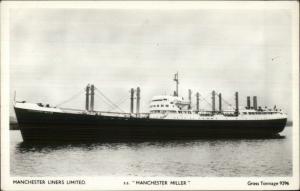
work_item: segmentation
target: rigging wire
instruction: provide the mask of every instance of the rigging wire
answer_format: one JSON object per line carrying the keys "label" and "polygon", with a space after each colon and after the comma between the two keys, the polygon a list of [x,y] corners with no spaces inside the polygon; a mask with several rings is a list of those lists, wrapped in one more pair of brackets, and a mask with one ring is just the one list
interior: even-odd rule
{"label": "rigging wire", "polygon": [[[123,99],[116,103],[118,104],[115,105],[120,106],[124,103],[129,99],[128,97],[124,97]],[[113,106],[114,107],[111,107],[107,110],[111,111],[117,108]]]}
{"label": "rigging wire", "polygon": [[[94,89],[101,95],[95,94],[95,95],[99,97],[102,101],[110,107],[109,109],[110,111],[116,109],[120,110],[120,111],[124,112],[119,106],[128,100],[130,98],[125,97],[118,102],[118,104],[113,103],[110,99],[105,96],[101,91],[96,88]],[[69,98],[63,101],[58,104],[55,105],[55,107],[57,107],[67,103],[73,100],[83,93],[85,93],[85,89],[86,88],[82,89],[78,92]]]}
{"label": "rigging wire", "polygon": [[100,93],[103,98],[105,98],[106,101],[110,103],[110,104],[114,106],[121,111],[124,112],[119,106],[115,104],[108,98],[97,88],[95,88],[96,92]]}
{"label": "rigging wire", "polygon": [[[222,97],[222,101],[228,106],[232,109],[235,109],[235,106],[234,108],[233,104],[226,100]],[[233,98],[232,97],[232,99],[233,99]]]}
{"label": "rigging wire", "polygon": [[113,107],[113,105],[107,101],[102,97],[99,95],[95,93],[96,96],[109,107]]}
{"label": "rigging wire", "polygon": [[236,108],[232,105],[234,104],[232,104],[228,101],[223,98],[222,97],[222,101],[232,109],[234,109]]}
{"label": "rigging wire", "polygon": [[[222,101],[228,106],[233,109],[234,109],[233,105],[228,101],[226,100],[222,97]],[[216,94],[220,94],[216,91],[215,92]],[[205,100],[208,104],[213,105],[211,104]],[[207,95],[206,99],[208,97]]]}
{"label": "rigging wire", "polygon": [[231,103],[222,98],[223,102],[228,105],[228,106],[233,107]]}
{"label": "rigging wire", "polygon": [[[227,106],[228,104],[228,106],[233,108],[232,104],[228,101],[226,101],[222,96],[222,100]],[[220,92],[216,92],[217,96],[219,93]]]}
{"label": "rigging wire", "polygon": [[83,92],[81,91],[85,89],[82,89],[80,91],[72,96],[68,99],[54,106],[57,107],[69,102],[74,99],[82,93]]}
{"label": "rigging wire", "polygon": [[209,96],[211,95],[209,95],[204,98],[203,97],[200,93],[199,96],[203,99],[199,100],[202,102],[203,100],[211,106],[213,105],[205,99]]}

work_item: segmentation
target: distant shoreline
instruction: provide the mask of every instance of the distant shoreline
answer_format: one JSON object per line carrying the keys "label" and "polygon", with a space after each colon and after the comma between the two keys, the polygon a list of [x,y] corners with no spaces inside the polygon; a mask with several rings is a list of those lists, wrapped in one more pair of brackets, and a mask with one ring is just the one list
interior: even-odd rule
{"label": "distant shoreline", "polygon": [[[12,130],[19,130],[20,129],[17,122],[10,122],[10,126],[9,129]],[[292,121],[288,121],[286,125],[287,126],[292,126],[293,124],[293,122]]]}

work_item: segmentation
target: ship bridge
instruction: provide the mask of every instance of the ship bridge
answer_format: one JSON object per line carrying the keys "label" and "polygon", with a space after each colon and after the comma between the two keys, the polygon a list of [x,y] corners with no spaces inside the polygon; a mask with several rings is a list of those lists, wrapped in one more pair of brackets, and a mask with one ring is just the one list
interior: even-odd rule
{"label": "ship bridge", "polygon": [[150,113],[166,113],[164,112],[176,113],[177,111],[184,110],[184,108],[189,106],[190,104],[190,102],[189,101],[185,101],[183,97],[172,96],[166,95],[161,95],[159,96],[154,96],[151,101],[150,106]]}

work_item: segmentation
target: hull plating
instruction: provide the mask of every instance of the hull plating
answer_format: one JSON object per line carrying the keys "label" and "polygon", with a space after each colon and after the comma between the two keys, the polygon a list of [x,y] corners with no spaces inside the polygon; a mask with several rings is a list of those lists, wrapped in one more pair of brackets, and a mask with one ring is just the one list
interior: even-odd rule
{"label": "hull plating", "polygon": [[160,119],[138,118],[128,118],[101,116],[81,114],[41,112],[24,109],[15,108],[16,114],[22,135],[24,141],[37,141],[41,142],[68,141],[76,142],[81,141],[115,141],[124,140],[141,141],[149,139],[184,139],[189,138],[191,139],[207,137],[270,137],[275,135],[282,131],[286,124],[286,119],[256,120],[176,120]]}

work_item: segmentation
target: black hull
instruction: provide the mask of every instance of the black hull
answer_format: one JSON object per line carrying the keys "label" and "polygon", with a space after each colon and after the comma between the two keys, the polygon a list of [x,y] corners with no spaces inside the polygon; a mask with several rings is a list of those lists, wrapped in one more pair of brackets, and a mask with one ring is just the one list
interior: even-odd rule
{"label": "black hull", "polygon": [[228,137],[232,138],[251,137],[255,138],[264,137],[273,137],[283,130],[286,124],[287,119],[257,120],[174,120],[160,119],[138,118],[130,118],[112,117],[92,115],[81,114],[41,112],[24,109],[15,108],[17,118],[24,141],[47,142],[81,142],[85,141],[89,142],[100,141],[118,141],[122,140],[141,141],[149,139],[186,139],[209,138],[215,138]]}

